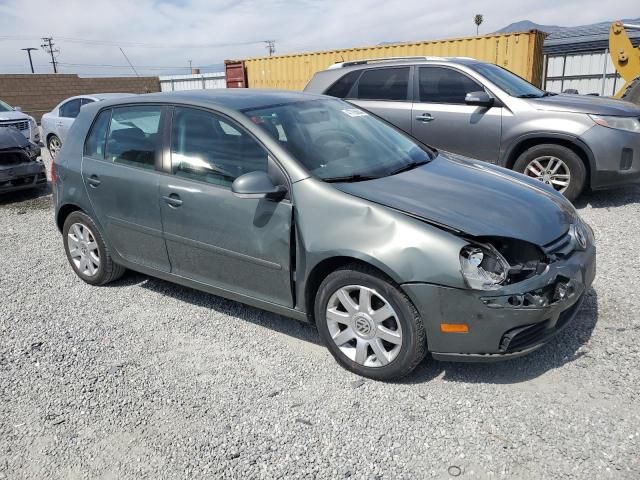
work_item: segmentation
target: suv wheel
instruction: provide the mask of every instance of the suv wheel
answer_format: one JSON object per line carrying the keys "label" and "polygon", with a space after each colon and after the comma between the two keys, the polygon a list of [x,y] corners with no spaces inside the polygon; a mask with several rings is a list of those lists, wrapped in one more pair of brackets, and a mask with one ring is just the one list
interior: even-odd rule
{"label": "suv wheel", "polygon": [[407,296],[395,285],[372,269],[367,269],[354,265],[334,271],[322,282],[315,300],[315,318],[320,335],[337,362],[345,368],[359,375],[377,380],[393,380],[405,376],[416,367],[426,354],[426,334],[419,314]]}
{"label": "suv wheel", "polygon": [[571,201],[575,200],[583,191],[586,181],[586,168],[581,158],[570,149],[563,146],[551,144],[541,144],[528,149],[519,156],[514,165],[513,169],[528,176],[545,183],[553,187]]}
{"label": "suv wheel", "polygon": [[117,279],[123,275],[125,268],[113,262],[108,249],[97,227],[91,218],[83,212],[77,211],[72,213],[66,218],[63,228],[63,238],[67,259],[77,275],[84,281],[92,285],[103,285]]}

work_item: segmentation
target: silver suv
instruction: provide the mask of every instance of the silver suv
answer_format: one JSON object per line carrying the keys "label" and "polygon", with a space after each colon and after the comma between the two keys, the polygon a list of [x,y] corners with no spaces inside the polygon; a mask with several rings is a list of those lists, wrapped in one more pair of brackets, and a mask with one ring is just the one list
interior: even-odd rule
{"label": "silver suv", "polygon": [[424,143],[454,153],[483,160],[512,169],[551,185],[573,201],[585,188],[600,189],[640,180],[640,108],[629,102],[590,96],[555,94],[541,90],[514,74],[496,65],[468,58],[405,57],[401,58],[364,60],[339,63],[315,75],[304,90],[345,99],[378,115]]}

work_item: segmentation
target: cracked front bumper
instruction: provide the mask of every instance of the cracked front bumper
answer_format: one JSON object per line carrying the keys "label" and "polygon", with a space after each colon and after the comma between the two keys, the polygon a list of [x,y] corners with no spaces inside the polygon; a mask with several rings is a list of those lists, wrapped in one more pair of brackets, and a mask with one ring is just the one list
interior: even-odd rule
{"label": "cracked front bumper", "polygon": [[[591,241],[586,251],[574,251],[570,257],[554,262],[545,273],[495,291],[479,291],[467,289],[459,289],[436,285],[415,283],[402,285],[420,312],[426,331],[428,348],[435,359],[458,361],[495,361],[521,356],[534,351],[563,329],[570,325],[595,277],[596,269],[596,252],[595,247]],[[469,327],[468,333],[445,333],[440,330],[440,323],[466,323]],[[525,298],[539,298],[545,294],[549,302],[521,301]],[[564,298],[558,298],[557,291],[559,285],[565,292]]]}

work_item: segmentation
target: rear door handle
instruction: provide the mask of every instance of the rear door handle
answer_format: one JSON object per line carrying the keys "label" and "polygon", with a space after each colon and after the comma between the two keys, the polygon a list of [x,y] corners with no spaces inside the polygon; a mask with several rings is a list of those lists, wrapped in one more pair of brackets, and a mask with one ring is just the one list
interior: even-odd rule
{"label": "rear door handle", "polygon": [[162,197],[166,203],[170,206],[175,208],[180,207],[183,203],[178,194],[172,193],[170,195]]}
{"label": "rear door handle", "polygon": [[101,182],[97,175],[92,175],[87,178],[87,181],[91,187],[98,187],[101,183]]}
{"label": "rear door handle", "polygon": [[61,122],[57,122],[57,124],[55,124],[59,127],[62,127],[64,124]]}
{"label": "rear door handle", "polygon": [[423,113],[422,115],[416,116],[416,120],[421,122],[426,123],[433,121],[435,118],[429,113]]}

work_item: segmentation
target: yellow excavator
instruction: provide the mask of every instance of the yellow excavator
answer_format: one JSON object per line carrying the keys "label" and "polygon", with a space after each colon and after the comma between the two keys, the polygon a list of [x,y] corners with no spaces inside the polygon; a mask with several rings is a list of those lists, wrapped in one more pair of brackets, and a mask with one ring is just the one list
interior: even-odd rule
{"label": "yellow excavator", "polygon": [[640,105],[640,45],[635,49],[626,31],[627,30],[640,30],[640,25],[628,24],[617,21],[612,23],[609,32],[609,50],[612,62],[620,76],[624,79],[625,83],[614,96]]}

